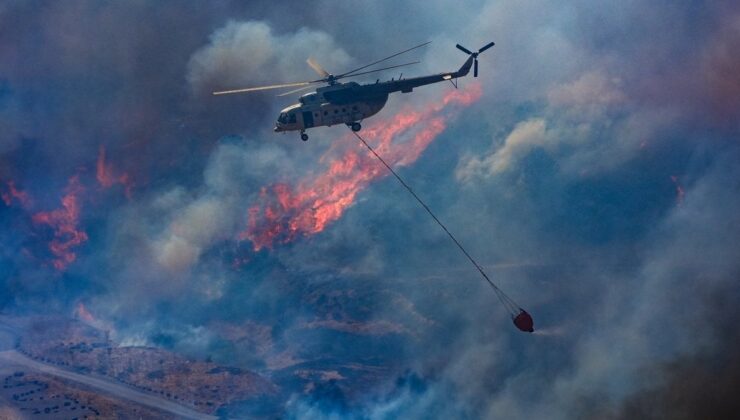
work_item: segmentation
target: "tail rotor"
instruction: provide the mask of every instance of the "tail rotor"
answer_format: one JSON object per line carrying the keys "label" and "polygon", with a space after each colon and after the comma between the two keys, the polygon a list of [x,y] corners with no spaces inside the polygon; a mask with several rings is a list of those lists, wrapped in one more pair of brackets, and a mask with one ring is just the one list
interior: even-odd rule
{"label": "tail rotor", "polygon": [[493,41],[480,48],[477,52],[473,52],[464,47],[459,44],[456,45],[457,48],[474,58],[474,77],[478,77],[478,55],[488,49],[494,46],[495,44]]}

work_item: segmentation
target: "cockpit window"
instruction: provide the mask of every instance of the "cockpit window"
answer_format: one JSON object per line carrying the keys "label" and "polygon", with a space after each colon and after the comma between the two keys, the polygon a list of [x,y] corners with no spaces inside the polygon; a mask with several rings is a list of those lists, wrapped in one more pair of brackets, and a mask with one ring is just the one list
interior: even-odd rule
{"label": "cockpit window", "polygon": [[294,113],[281,113],[278,118],[278,122],[283,124],[287,124],[296,123],[296,114]]}

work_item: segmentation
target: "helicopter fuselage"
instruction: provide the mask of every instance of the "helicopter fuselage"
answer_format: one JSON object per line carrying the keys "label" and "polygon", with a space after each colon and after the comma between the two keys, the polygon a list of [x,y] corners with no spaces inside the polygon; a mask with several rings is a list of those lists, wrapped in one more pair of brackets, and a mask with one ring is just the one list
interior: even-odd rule
{"label": "helicopter fuselage", "polygon": [[298,103],[290,106],[282,110],[276,122],[274,132],[305,130],[313,127],[324,126],[330,126],[340,124],[351,124],[377,114],[384,106],[388,98],[388,93],[371,92],[355,82],[348,82],[322,87],[313,92],[301,96]]}

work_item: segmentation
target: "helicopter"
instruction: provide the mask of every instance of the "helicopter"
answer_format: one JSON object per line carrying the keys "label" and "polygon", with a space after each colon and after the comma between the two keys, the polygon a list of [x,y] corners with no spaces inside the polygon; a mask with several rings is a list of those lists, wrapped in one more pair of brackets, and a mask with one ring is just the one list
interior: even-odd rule
{"label": "helicopter", "polygon": [[319,87],[313,92],[302,95],[297,103],[287,107],[280,112],[274,128],[275,132],[299,131],[302,141],[308,141],[307,128],[345,124],[355,132],[361,131],[361,121],[378,113],[386,104],[389,94],[395,92],[410,93],[417,87],[438,82],[449,81],[457,88],[455,79],[466,76],[473,66],[473,76],[478,77],[478,55],[496,44],[491,42],[480,48],[477,52],[473,52],[457,43],[455,47],[470,56],[457,71],[436,74],[410,78],[394,80],[364,84],[351,81],[346,83],[338,80],[419,63],[416,61],[372,70],[360,71],[400,55],[425,46],[431,42],[426,42],[339,75],[329,73],[310,57],[307,61],[308,65],[322,77],[316,80],[213,92],[213,95],[235,94],[293,87],[299,88],[277,95],[284,96],[312,88],[313,84],[326,83],[326,86]]}

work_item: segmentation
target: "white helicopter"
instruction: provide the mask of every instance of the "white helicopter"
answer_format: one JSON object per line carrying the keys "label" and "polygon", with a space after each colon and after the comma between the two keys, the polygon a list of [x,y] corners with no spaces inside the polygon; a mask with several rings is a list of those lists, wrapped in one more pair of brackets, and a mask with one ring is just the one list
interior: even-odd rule
{"label": "white helicopter", "polygon": [[325,83],[329,85],[317,88],[315,92],[304,94],[299,98],[299,102],[282,110],[276,122],[274,132],[300,131],[302,141],[308,141],[308,135],[304,132],[311,127],[345,124],[356,132],[361,130],[361,121],[377,113],[384,107],[391,92],[409,93],[416,87],[449,80],[456,86],[453,80],[467,75],[473,66],[475,78],[478,74],[478,55],[496,44],[490,42],[474,53],[457,43],[457,48],[470,56],[457,71],[410,78],[371,83],[362,85],[355,82],[337,82],[341,79],[418,63],[414,62],[360,72],[362,70],[430,43],[426,42],[382,59],[336,76],[329,73],[309,57],[307,62],[322,78],[317,80],[212,92],[215,95],[234,94],[292,87],[301,87],[278,95],[283,96],[311,88],[312,84]]}

